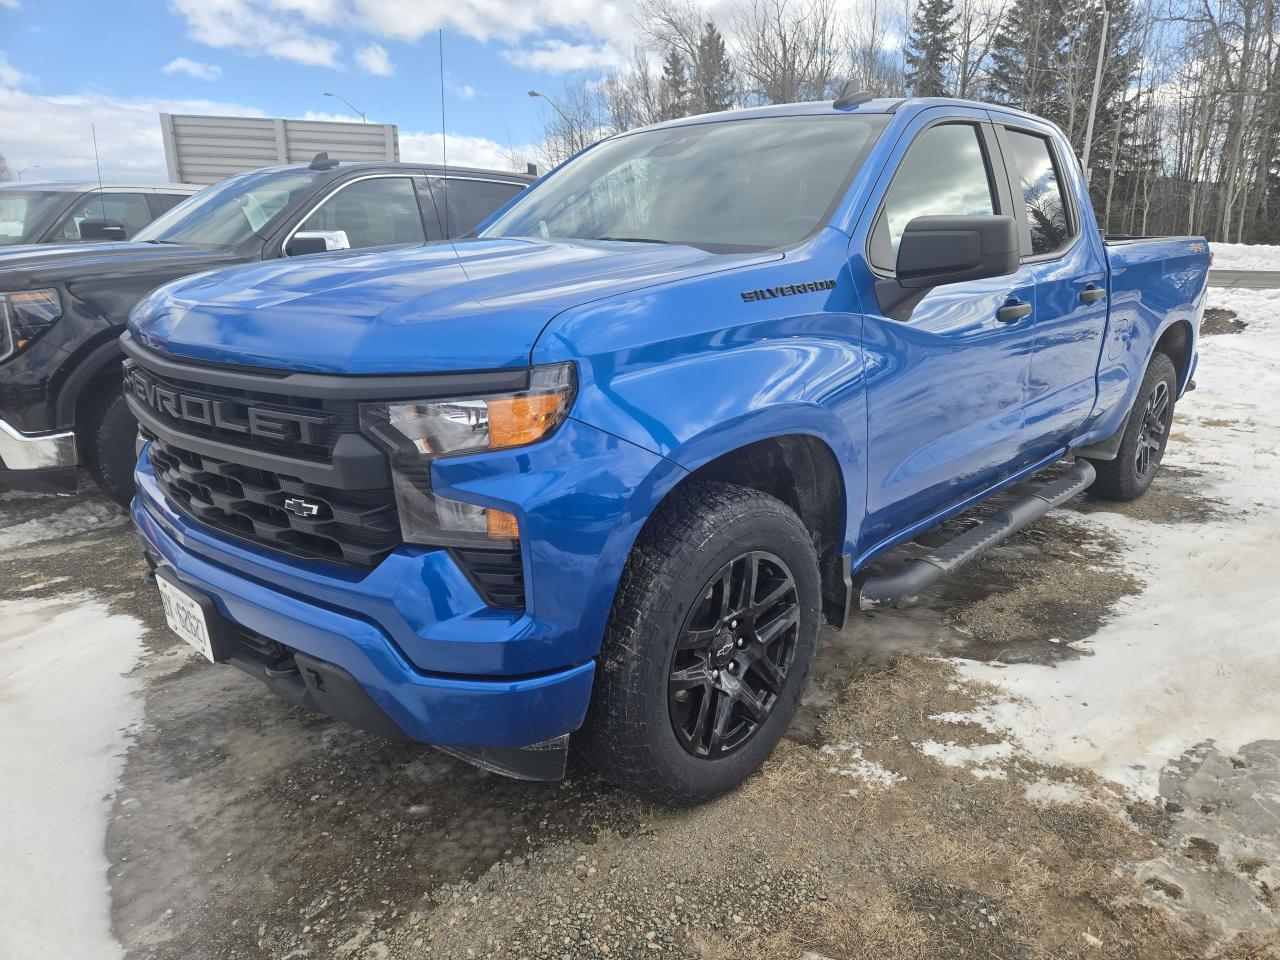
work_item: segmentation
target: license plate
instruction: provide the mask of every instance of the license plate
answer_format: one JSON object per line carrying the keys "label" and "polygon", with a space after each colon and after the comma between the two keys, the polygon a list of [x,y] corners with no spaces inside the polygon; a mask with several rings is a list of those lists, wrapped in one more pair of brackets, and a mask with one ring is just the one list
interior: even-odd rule
{"label": "license plate", "polygon": [[168,625],[176,634],[194,647],[212,663],[214,658],[209,629],[204,612],[199,602],[189,596],[162,576],[157,576],[156,580]]}

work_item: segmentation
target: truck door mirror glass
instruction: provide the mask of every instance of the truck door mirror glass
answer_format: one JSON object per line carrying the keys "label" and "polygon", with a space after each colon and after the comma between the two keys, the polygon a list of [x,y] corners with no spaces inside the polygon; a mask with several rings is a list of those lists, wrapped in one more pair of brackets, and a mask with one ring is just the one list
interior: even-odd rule
{"label": "truck door mirror glass", "polygon": [[328,251],[350,249],[350,243],[344,230],[322,231],[316,231],[300,231],[294,234],[287,245],[285,251],[287,256],[295,256]]}
{"label": "truck door mirror glass", "polygon": [[882,312],[887,316],[900,320],[906,320],[914,307],[931,288],[948,284],[1011,275],[1019,269],[1020,253],[1016,221],[1011,216],[979,215],[975,216],[926,216],[913,218],[906,226],[901,237],[896,258],[896,276],[877,281],[876,289]]}
{"label": "truck door mirror glass", "polygon": [[117,219],[87,218],[79,221],[78,230],[80,239],[85,240],[123,241],[126,237],[126,230],[123,222]]}

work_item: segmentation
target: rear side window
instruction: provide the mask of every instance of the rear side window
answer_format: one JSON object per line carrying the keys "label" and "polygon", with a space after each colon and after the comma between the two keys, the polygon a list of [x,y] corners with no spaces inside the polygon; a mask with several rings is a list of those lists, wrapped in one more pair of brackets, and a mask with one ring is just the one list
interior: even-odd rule
{"label": "rear side window", "polygon": [[1015,170],[1020,183],[1030,232],[1033,256],[1052,253],[1066,246],[1073,236],[1067,203],[1048,138],[1006,127],[1006,140],[1012,153]]}
{"label": "rear side window", "polygon": [[995,215],[997,204],[978,128],[971,124],[944,124],[927,129],[916,138],[903,158],[885,200],[872,234],[870,258],[875,268],[894,270],[899,242],[907,224],[916,217],[939,215]]}
{"label": "rear side window", "polygon": [[300,231],[344,231],[351,249],[398,244],[422,244],[426,239],[412,181],[406,177],[381,177],[353,182],[330,197],[300,227]]}
{"label": "rear side window", "polygon": [[188,198],[190,194],[179,194],[159,192],[156,196],[161,212],[166,212]]}
{"label": "rear side window", "polygon": [[441,208],[446,230],[449,237],[458,237],[470,233],[475,227],[505,204],[523,188],[517,184],[455,178],[451,177],[443,181],[435,181],[437,187],[436,196]]}

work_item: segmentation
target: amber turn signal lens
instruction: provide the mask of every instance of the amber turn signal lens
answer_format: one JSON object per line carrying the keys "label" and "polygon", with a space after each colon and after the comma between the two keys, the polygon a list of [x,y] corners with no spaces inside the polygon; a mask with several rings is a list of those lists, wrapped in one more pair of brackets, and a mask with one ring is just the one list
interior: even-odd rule
{"label": "amber turn signal lens", "polygon": [[488,401],[489,427],[489,446],[494,449],[529,444],[539,439],[558,423],[567,399],[562,393],[545,393],[501,398]]}
{"label": "amber turn signal lens", "polygon": [[486,508],[487,528],[488,536],[493,539],[517,540],[519,536],[519,530],[516,517],[512,514],[493,508]]}

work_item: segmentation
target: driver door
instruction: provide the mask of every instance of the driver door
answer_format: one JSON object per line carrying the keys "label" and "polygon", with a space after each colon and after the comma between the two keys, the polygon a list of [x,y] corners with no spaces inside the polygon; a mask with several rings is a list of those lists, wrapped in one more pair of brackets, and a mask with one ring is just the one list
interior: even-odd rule
{"label": "driver door", "polygon": [[[874,301],[865,305],[864,348],[867,357],[868,453],[867,507],[862,536],[864,552],[901,538],[914,526],[1007,477],[1020,465],[1033,338],[1030,320],[1034,302],[1034,280],[1025,265],[1012,275],[933,287],[903,320],[885,316]],[[912,218],[928,215],[1012,215],[1013,207],[994,133],[982,112],[949,110],[925,112],[899,143],[877,195],[880,203],[864,242],[867,259],[876,277],[892,277],[901,231]]]}

